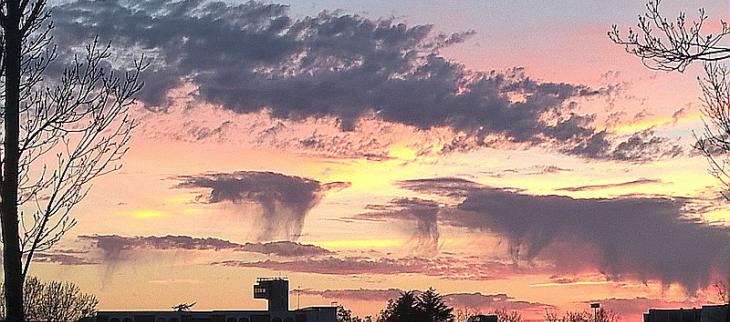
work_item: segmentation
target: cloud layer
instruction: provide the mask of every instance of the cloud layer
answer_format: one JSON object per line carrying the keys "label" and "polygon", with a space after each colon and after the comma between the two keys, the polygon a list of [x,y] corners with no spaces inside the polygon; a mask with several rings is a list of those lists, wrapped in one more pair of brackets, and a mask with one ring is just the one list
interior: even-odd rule
{"label": "cloud layer", "polygon": [[438,222],[439,204],[433,201],[415,198],[398,198],[392,200],[386,205],[370,205],[366,206],[368,212],[360,214],[354,216],[355,219],[374,220],[400,219],[415,222],[413,234],[417,247],[422,250],[435,251],[438,247],[439,235]]}
{"label": "cloud layer", "polygon": [[220,203],[229,203],[240,205],[248,203],[257,205],[260,209],[256,239],[261,240],[297,240],[301,234],[305,217],[308,213],[321,199],[327,190],[349,187],[349,183],[337,182],[323,184],[316,180],[270,172],[240,171],[232,173],[216,173],[176,177],[181,181],[176,187],[181,188],[207,188],[211,192],[198,196],[199,201],[213,204]]}
{"label": "cloud layer", "polygon": [[145,51],[154,58],[141,99],[150,106],[165,106],[167,93],[185,83],[193,83],[199,98],[239,113],[267,111],[276,118],[299,120],[307,118],[335,117],[343,130],[353,130],[360,119],[374,116],[383,121],[409,125],[418,129],[449,128],[457,134],[442,151],[462,150],[505,141],[529,145],[549,145],[568,154],[589,158],[638,161],[679,154],[680,148],[648,131],[638,132],[623,142],[594,127],[594,115],[578,114],[574,109],[576,101],[604,94],[611,89],[593,89],[582,85],[534,80],[518,68],[505,72],[473,72],[442,56],[441,49],[464,41],[472,32],[464,32],[447,35],[434,33],[430,25],[409,25],[390,19],[376,19],[336,12],[323,12],[316,16],[297,19],[291,17],[285,5],[248,2],[242,4],[197,0],[96,1],[78,0],[55,6],[56,34],[61,51],[71,52],[73,47],[98,35],[114,41],[118,48],[131,56],[136,51]]}
{"label": "cloud layer", "polygon": [[[512,264],[498,261],[464,259],[451,256],[444,256],[422,257],[418,256],[402,257],[386,257],[372,258],[356,256],[337,257],[333,255],[315,258],[299,258],[292,260],[264,260],[260,261],[232,260],[217,261],[211,264],[233,267],[246,268],[260,268],[282,272],[310,273],[328,275],[384,275],[417,274],[453,280],[491,280],[504,278],[513,275],[524,273],[522,269]],[[530,272],[537,273],[543,270],[539,267],[531,267]]]}
{"label": "cloud layer", "polygon": [[[224,250],[256,253],[286,257],[329,255],[334,253],[318,246],[287,241],[282,241],[262,243],[248,243],[240,244],[221,239],[209,237],[201,238],[186,236],[137,236],[133,237],[114,235],[81,235],[78,239],[89,244],[93,247],[99,249],[102,253],[104,260],[111,261],[122,259],[122,252],[145,249],[156,250],[179,250],[220,251]],[[50,260],[56,261],[71,258],[65,258],[45,256]],[[71,263],[73,261],[65,261]]]}
{"label": "cloud layer", "polygon": [[496,234],[508,240],[512,256],[517,260],[547,259],[553,262],[558,270],[573,270],[596,269],[612,278],[631,278],[645,281],[654,280],[666,283],[679,283],[691,292],[709,285],[716,276],[727,276],[730,250],[727,242],[730,235],[726,227],[713,226],[683,217],[683,208],[688,201],[684,199],[655,197],[651,198],[627,197],[611,199],[579,199],[554,195],[538,196],[516,191],[487,187],[466,180],[450,178],[404,181],[401,186],[422,192],[462,198],[448,216],[442,216],[442,223]]}

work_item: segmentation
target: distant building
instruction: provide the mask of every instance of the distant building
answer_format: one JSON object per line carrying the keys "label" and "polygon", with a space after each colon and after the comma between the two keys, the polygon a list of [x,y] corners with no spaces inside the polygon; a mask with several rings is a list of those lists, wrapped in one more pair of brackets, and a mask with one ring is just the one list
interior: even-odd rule
{"label": "distant building", "polygon": [[700,308],[680,309],[650,309],[649,312],[644,314],[644,322],[727,322],[727,315],[728,305],[707,305]]}
{"label": "distant building", "polygon": [[336,322],[336,307],[329,306],[311,307],[294,310],[289,310],[288,303],[289,293],[288,280],[281,278],[259,278],[253,288],[254,298],[268,300],[268,310],[228,310],[192,311],[99,311],[95,317],[81,320],[83,322],[204,322]]}
{"label": "distant building", "polygon": [[498,322],[498,316],[496,315],[477,315],[475,316],[469,317],[466,322]]}

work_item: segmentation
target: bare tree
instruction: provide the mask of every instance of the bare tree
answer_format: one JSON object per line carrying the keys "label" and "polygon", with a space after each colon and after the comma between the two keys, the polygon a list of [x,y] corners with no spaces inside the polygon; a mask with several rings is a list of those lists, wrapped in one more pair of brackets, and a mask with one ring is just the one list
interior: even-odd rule
{"label": "bare tree", "polygon": [[503,322],[501,321],[508,322],[521,322],[522,318],[521,314],[517,311],[509,311],[505,309],[498,309],[493,312],[493,314],[497,315],[498,319],[498,321]]}
{"label": "bare tree", "polygon": [[616,312],[612,310],[601,308],[600,307],[593,317],[592,321],[599,322],[617,322],[621,320],[620,315]]}
{"label": "bare tree", "polygon": [[567,322],[591,322],[592,320],[592,314],[584,311],[567,311],[564,315],[562,321]]}
{"label": "bare tree", "polygon": [[557,310],[546,310],[545,314],[544,319],[546,322],[563,322],[563,318],[562,318]]}
{"label": "bare tree", "polygon": [[356,315],[353,315],[351,310],[346,308],[340,304],[337,308],[337,322],[372,322],[372,317],[370,316],[360,317]]}
{"label": "bare tree", "polygon": [[620,316],[617,312],[602,308],[595,313],[584,311],[566,311],[562,316],[556,311],[546,311],[545,317],[545,321],[550,322],[615,322],[620,321]]}
{"label": "bare tree", "polygon": [[703,94],[701,98],[703,104],[704,130],[701,135],[696,135],[697,139],[695,147],[705,155],[710,164],[709,171],[716,178],[727,188],[722,195],[729,200],[730,181],[729,162],[727,153],[730,152],[730,91],[728,87],[728,67],[718,63],[705,64],[705,77],[699,81]]}
{"label": "bare tree", "polygon": [[[730,47],[722,44],[730,33],[730,27],[726,21],[720,20],[720,29],[714,33],[707,33],[703,30],[708,19],[704,9],[699,9],[699,17],[689,24],[684,13],[680,13],[675,21],[671,21],[660,13],[660,0],[649,2],[646,6],[647,12],[639,18],[637,31],[630,29],[624,38],[615,24],[608,34],[609,38],[617,44],[624,46],[627,52],[640,58],[649,69],[682,72],[693,62],[702,62],[704,66],[705,76],[699,79],[702,94],[704,131],[700,135],[695,134],[696,140],[695,146],[709,161],[709,172],[725,186],[723,193],[724,198],[730,201],[730,92],[728,84],[728,68],[724,63],[730,62]],[[730,310],[727,310],[727,320],[730,321]]]}
{"label": "bare tree", "polygon": [[608,34],[609,38],[617,44],[625,46],[627,52],[641,58],[643,63],[650,69],[670,71],[676,70],[681,72],[694,61],[710,62],[724,60],[730,58],[730,48],[723,46],[723,40],[730,32],[730,27],[725,21],[721,21],[721,29],[715,34],[703,32],[708,18],[704,9],[699,9],[699,15],[698,19],[688,23],[685,13],[681,13],[672,21],[660,13],[661,0],[647,2],[647,12],[639,17],[636,29],[630,28],[624,37],[615,24]]}
{"label": "bare tree", "polygon": [[717,300],[720,303],[728,303],[728,287],[726,282],[724,281],[718,281],[714,283],[713,284],[714,289],[715,288]]}
{"label": "bare tree", "polygon": [[462,306],[464,307],[458,307],[454,309],[455,321],[456,322],[466,322],[469,318],[470,317],[480,315],[482,314],[481,310],[474,308],[466,306]]}
{"label": "bare tree", "polygon": [[[69,282],[62,282],[54,281],[46,283],[34,277],[30,277],[25,280],[24,287],[25,318],[30,321],[77,321],[82,318],[92,316],[95,314],[98,301],[94,295],[81,292],[78,286]],[[0,301],[0,316],[5,316],[5,305],[4,301]]]}
{"label": "bare tree", "polygon": [[[23,321],[23,282],[35,252],[49,249],[75,224],[75,220],[69,216],[71,209],[86,196],[92,179],[118,169],[117,161],[125,154],[135,123],[128,115],[128,109],[134,102],[133,96],[141,89],[139,74],[145,67],[141,61],[135,61],[122,76],[105,67],[111,46],[100,46],[96,39],[85,48],[85,54],[58,60],[55,48],[52,44],[50,14],[46,9],[46,0],[0,0],[0,84],[3,102],[2,111],[2,172],[0,176],[0,218],[2,222],[3,261],[8,321]],[[48,67],[53,65],[62,68],[62,73],[48,75]]]}

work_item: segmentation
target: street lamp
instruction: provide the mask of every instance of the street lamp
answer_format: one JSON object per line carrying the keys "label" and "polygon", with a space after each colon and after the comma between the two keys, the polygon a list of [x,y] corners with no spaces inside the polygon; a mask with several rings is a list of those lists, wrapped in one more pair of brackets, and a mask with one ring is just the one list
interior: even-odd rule
{"label": "street lamp", "polygon": [[598,322],[598,317],[597,313],[600,307],[600,303],[591,303],[590,306],[593,310],[594,308],[594,318],[595,322]]}

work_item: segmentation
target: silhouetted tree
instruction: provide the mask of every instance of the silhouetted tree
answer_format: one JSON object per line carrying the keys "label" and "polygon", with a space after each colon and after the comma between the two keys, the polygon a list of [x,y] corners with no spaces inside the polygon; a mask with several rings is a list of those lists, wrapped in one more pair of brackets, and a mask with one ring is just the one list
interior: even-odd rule
{"label": "silhouetted tree", "polygon": [[620,315],[616,312],[615,311],[603,308],[599,308],[593,317],[592,321],[599,322],[615,322],[620,321]]}
{"label": "silhouetted tree", "polygon": [[730,163],[728,157],[730,150],[730,91],[728,87],[728,67],[721,64],[705,64],[705,77],[699,81],[703,94],[701,98],[703,104],[704,124],[704,133],[697,138],[696,148],[704,154],[710,163],[709,172],[721,182],[727,189],[722,195],[730,201]]}
{"label": "silhouetted tree", "polygon": [[337,309],[337,321],[340,322],[372,322],[372,317],[370,316],[366,316],[362,318],[356,315],[353,315],[351,311],[343,306],[338,306]]}
{"label": "silhouetted tree", "polygon": [[560,318],[558,312],[547,312],[545,317],[546,321],[553,322],[559,322],[557,321],[566,322],[615,322],[620,321],[620,316],[614,311],[602,308],[596,312],[595,316],[593,312],[581,311],[568,311]]}
{"label": "silhouetted tree", "polygon": [[402,292],[400,297],[395,301],[385,318],[384,322],[403,322],[426,321],[426,315],[420,307],[419,302],[413,291]]}
{"label": "silhouetted tree", "polygon": [[465,322],[469,319],[468,318],[472,316],[481,315],[482,313],[479,309],[475,308],[468,307],[464,306],[466,307],[458,307],[454,310],[455,314],[455,322]]}
{"label": "silhouetted tree", "polygon": [[413,322],[418,321],[453,322],[454,318],[453,309],[445,304],[442,297],[433,288],[429,288],[428,290],[418,295],[413,291],[402,292],[400,298],[393,300],[389,300],[385,308],[378,314],[377,322]]}
{"label": "silhouetted tree", "polygon": [[386,304],[385,308],[382,309],[378,314],[376,320],[376,322],[384,322],[393,315],[394,309],[395,311],[396,300],[392,299],[389,299]]}
{"label": "silhouetted tree", "polygon": [[338,305],[336,314],[337,320],[339,322],[352,322],[352,315],[351,310],[347,309],[343,306],[339,306]]}
{"label": "silhouetted tree", "polygon": [[567,311],[563,317],[563,321],[566,322],[591,322],[592,320],[592,314],[584,311]]}
{"label": "silhouetted tree", "polygon": [[[141,88],[138,76],[144,67],[141,62],[135,62],[131,72],[119,77],[103,67],[109,55],[109,46],[98,46],[96,41],[87,47],[85,55],[70,57],[56,64],[66,64],[59,75],[46,75],[46,70],[57,58],[55,48],[52,44],[50,14],[46,9],[46,0],[5,0],[0,2],[0,89],[2,99],[2,139],[0,183],[0,217],[2,234],[4,279],[8,321],[23,321],[23,281],[35,252],[48,249],[76,223],[68,214],[87,194],[90,180],[116,169],[115,164],[125,152],[135,122],[126,114],[134,96]],[[19,215],[18,206],[28,204],[25,215]]]}
{"label": "silhouetted tree", "polygon": [[728,303],[729,299],[728,298],[728,287],[726,282],[724,281],[718,281],[712,284],[716,288],[716,293],[717,301],[721,303]]}
{"label": "silhouetted tree", "polygon": [[556,310],[546,310],[544,318],[546,322],[561,322],[564,320],[563,319]]}
{"label": "silhouetted tree", "polygon": [[453,309],[444,303],[443,297],[436,292],[434,288],[429,288],[418,296],[418,306],[423,312],[429,322],[453,322],[454,318]]}
{"label": "silhouetted tree", "polygon": [[708,18],[704,9],[699,9],[699,18],[688,24],[686,13],[680,13],[677,18],[672,21],[660,13],[661,0],[647,2],[647,12],[639,17],[637,29],[630,28],[624,37],[615,24],[608,34],[610,39],[616,43],[625,47],[626,51],[641,58],[643,63],[650,69],[670,71],[675,70],[682,72],[694,61],[713,62],[724,60],[730,58],[730,48],[723,45],[723,40],[730,32],[730,28],[725,21],[721,21],[721,29],[715,34],[705,33],[703,29]]}
{"label": "silhouetted tree", "polygon": [[521,322],[522,318],[520,313],[516,311],[509,311],[505,309],[498,309],[493,312],[493,314],[497,315],[498,319],[499,322]]}
{"label": "silhouetted tree", "polygon": [[[81,292],[79,287],[73,283],[53,281],[45,283],[35,277],[30,277],[25,280],[24,287],[25,319],[29,321],[77,321],[82,318],[86,317],[90,317],[95,314],[98,301],[94,295]],[[0,315],[5,318],[6,310],[5,301],[0,301]]]}
{"label": "silhouetted tree", "polygon": [[[710,173],[714,176],[725,186],[724,197],[730,201],[730,90],[728,84],[728,67],[724,64],[730,61],[730,49],[726,41],[730,32],[730,27],[726,21],[720,21],[720,29],[715,33],[707,33],[703,30],[708,18],[704,9],[700,8],[698,18],[688,23],[685,13],[680,13],[675,20],[671,21],[660,13],[660,0],[647,2],[647,13],[639,17],[638,30],[629,29],[624,38],[615,24],[608,34],[609,38],[617,44],[624,46],[627,52],[637,56],[649,69],[682,72],[693,62],[700,62],[704,64],[705,77],[699,79],[702,92],[704,130],[701,135],[696,135],[696,148],[703,153],[710,163]],[[730,322],[730,309],[726,318]]]}

